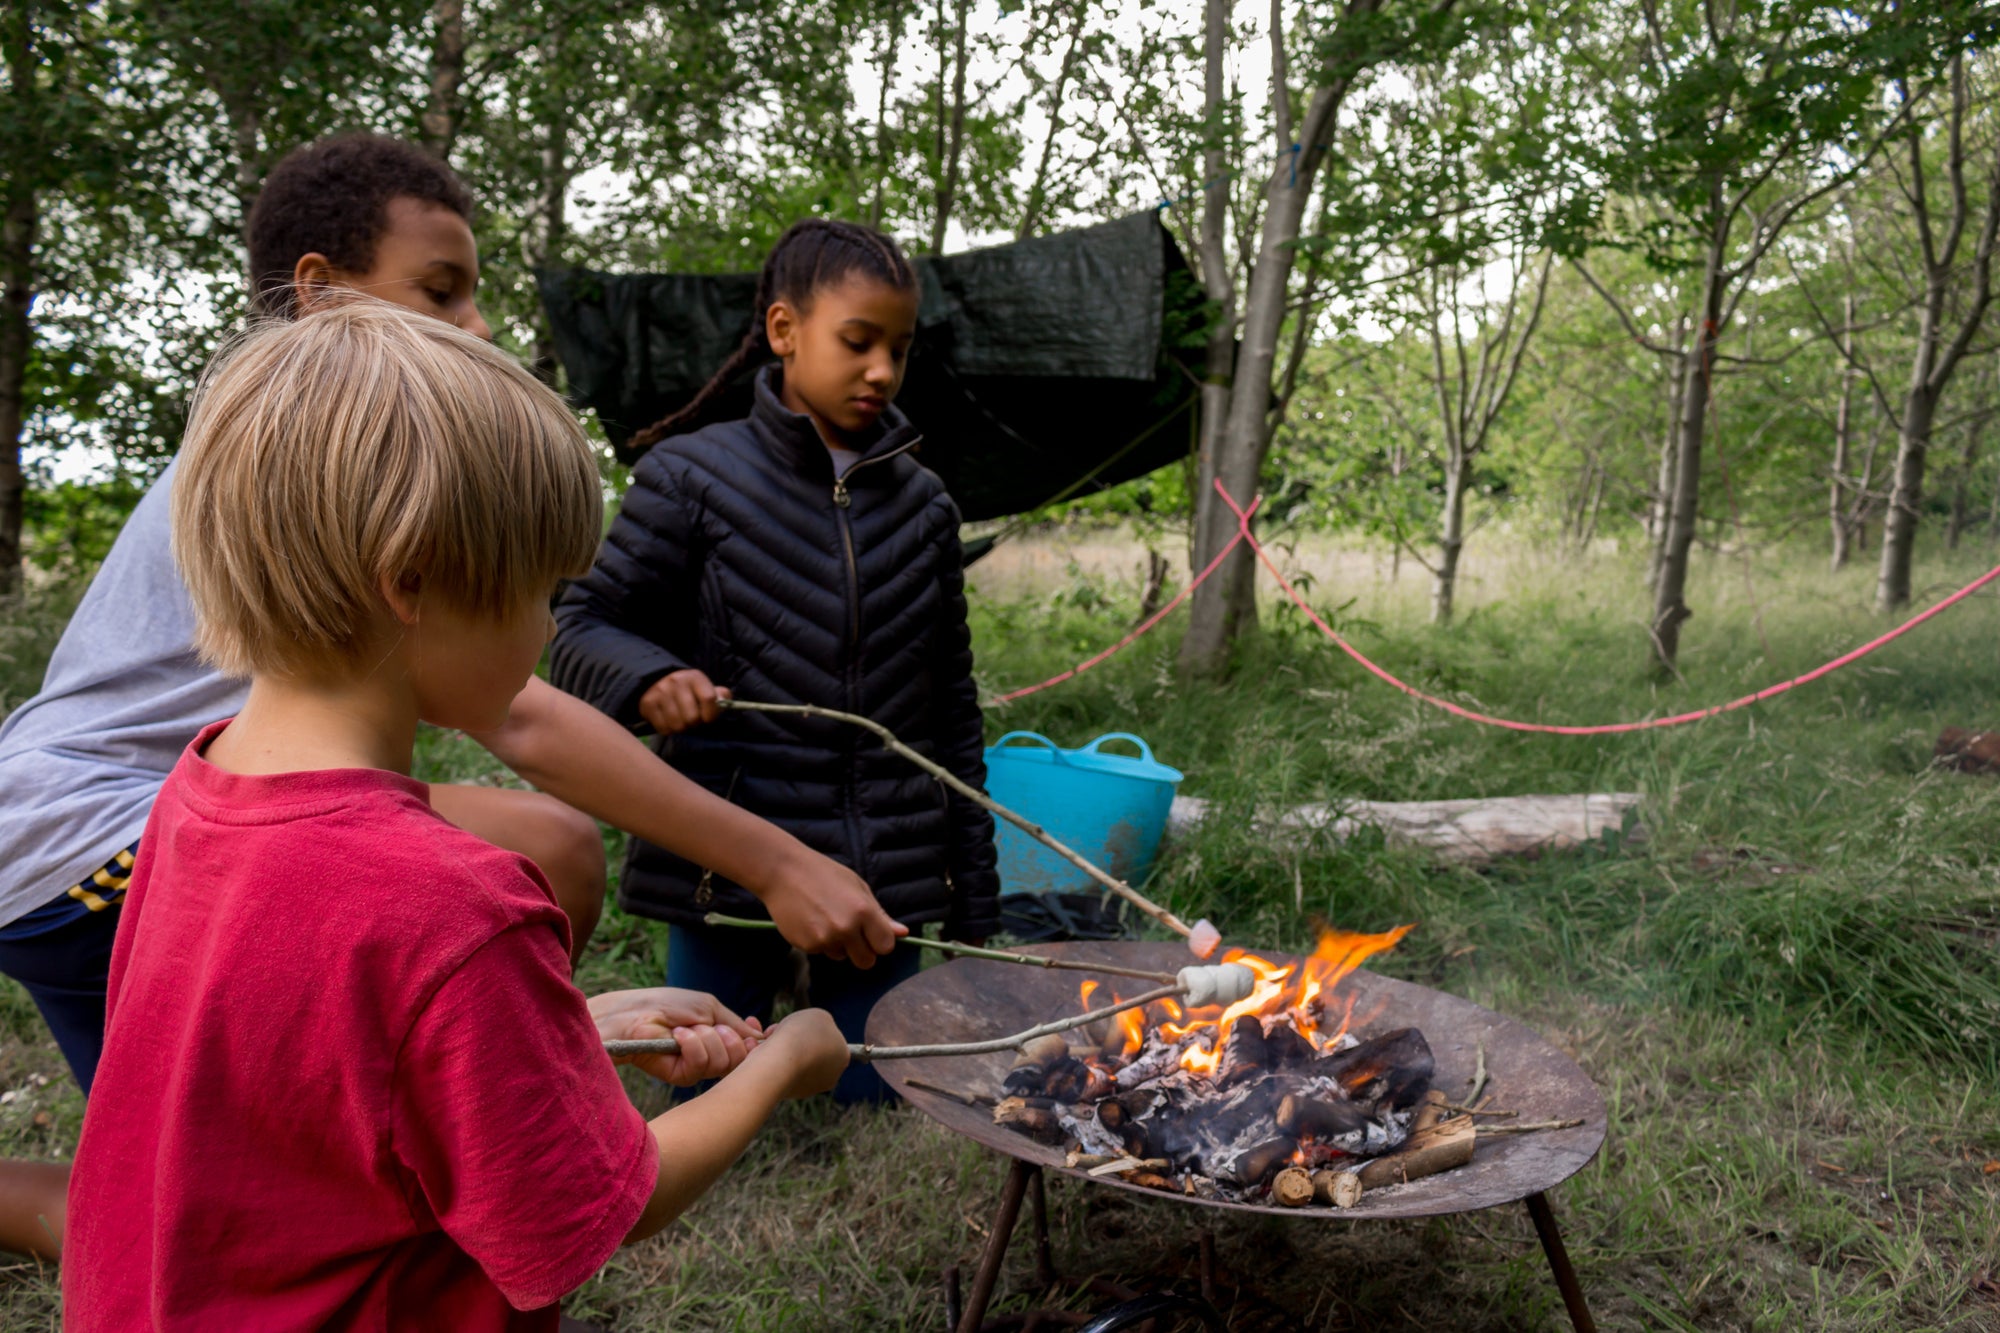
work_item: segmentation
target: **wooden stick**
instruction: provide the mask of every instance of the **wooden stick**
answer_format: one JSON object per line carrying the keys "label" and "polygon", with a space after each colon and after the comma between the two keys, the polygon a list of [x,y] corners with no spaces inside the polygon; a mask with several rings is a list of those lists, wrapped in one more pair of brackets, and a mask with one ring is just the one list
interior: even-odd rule
{"label": "wooden stick", "polygon": [[1573,1128],[1586,1123],[1581,1117],[1561,1120],[1490,1126],[1481,1131],[1487,1135],[1533,1132]]}
{"label": "wooden stick", "polygon": [[875,734],[890,749],[968,799],[1009,822],[1073,864],[1111,892],[1116,893],[1162,925],[1184,937],[1192,936],[1193,928],[1122,881],[1114,877],[1048,834],[1046,830],[998,803],[939,764],[901,742],[890,730],[870,718],[814,705],[760,703],[724,697],[717,702],[726,709],[827,718],[859,726]]}
{"label": "wooden stick", "polygon": [[1484,1044],[1482,1040],[1478,1043],[1476,1069],[1465,1102],[1469,1105],[1479,1105],[1480,1095],[1486,1084],[1488,1077]]}
{"label": "wooden stick", "polygon": [[1088,1176],[1095,1178],[1143,1170],[1152,1171],[1163,1171],[1171,1165],[1167,1158],[1150,1158],[1142,1159],[1127,1156],[1094,1165],[1085,1170]]}
{"label": "wooden stick", "polygon": [[[1106,964],[1095,964],[1046,956],[1018,953],[929,938],[913,933],[901,938],[900,943],[953,955],[982,958],[1037,967],[1117,975],[1162,983],[1177,980],[1174,974]],[[718,913],[707,913],[703,919],[707,926],[754,929],[777,929],[772,921],[732,917]]]}
{"label": "wooden stick", "polygon": [[1476,1140],[1474,1125],[1470,1117],[1458,1117],[1440,1122],[1431,1129],[1410,1138],[1398,1152],[1370,1160],[1355,1172],[1364,1188],[1377,1188],[1421,1178],[1463,1165],[1471,1160]]}
{"label": "wooden stick", "polygon": [[991,1106],[995,1104],[994,1098],[980,1094],[956,1090],[930,1083],[914,1077],[904,1079],[906,1083],[911,1087],[946,1097],[967,1106]]}
{"label": "wooden stick", "polygon": [[[1157,1000],[1186,994],[1186,987],[1177,983],[1151,990],[1124,1001],[1040,1025],[1009,1036],[974,1042],[894,1047],[862,1043],[849,1045],[851,1059],[867,1061],[900,1058],[926,1058],[981,1054],[1016,1049],[1034,1038],[1077,1028],[1118,1013],[1143,1006]],[[604,1042],[605,1052],[615,1058],[679,1053],[678,1040],[671,1038],[616,1040]]]}
{"label": "wooden stick", "polygon": [[1148,991],[1127,1000],[1069,1017],[1048,1022],[1009,1036],[977,1042],[896,1047],[879,1047],[866,1044],[850,1045],[850,1052],[854,1059],[871,1060],[898,1058],[922,1058],[981,1054],[1016,1049],[1036,1037],[1069,1030],[1162,999],[1185,994],[1186,988],[1177,983]]}
{"label": "wooden stick", "polygon": [[1300,1207],[1312,1201],[1315,1191],[1310,1174],[1300,1167],[1292,1166],[1282,1170],[1274,1177],[1271,1188],[1272,1198],[1281,1205],[1290,1208]]}

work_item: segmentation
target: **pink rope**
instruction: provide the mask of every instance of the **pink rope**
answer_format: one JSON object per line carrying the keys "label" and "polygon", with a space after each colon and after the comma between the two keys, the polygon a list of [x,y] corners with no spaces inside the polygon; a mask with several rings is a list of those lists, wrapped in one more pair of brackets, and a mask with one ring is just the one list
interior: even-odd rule
{"label": "pink rope", "polygon": [[1359,652],[1327,624],[1288,581],[1249,529],[1249,516],[1256,508],[1255,500],[1247,511],[1237,503],[1217,480],[1216,491],[1239,519],[1238,539],[1246,542],[1287,595],[1323,634],[1369,672],[1409,696],[1467,720],[1516,731],[1576,736],[1611,734],[1672,726],[1702,720],[1757,703],[1825,676],[1889,644],[2000,577],[1998,566],[1962,589],[1869,642],[1813,670],[1755,693],[1706,709],[1642,721],[1584,726],[1553,725],[1516,721],[1480,713],[1423,692],[1402,681]]}
{"label": "pink rope", "polygon": [[1128,646],[1159,623],[1174,610],[1221,565],[1230,552],[1240,543],[1250,538],[1249,519],[1261,503],[1261,497],[1255,497],[1246,511],[1230,501],[1230,507],[1239,517],[1238,531],[1184,589],[1153,615],[1145,620],[1112,646],[1074,667],[1044,681],[997,696],[989,701],[989,706],[1003,704],[1067,681],[1101,663]]}

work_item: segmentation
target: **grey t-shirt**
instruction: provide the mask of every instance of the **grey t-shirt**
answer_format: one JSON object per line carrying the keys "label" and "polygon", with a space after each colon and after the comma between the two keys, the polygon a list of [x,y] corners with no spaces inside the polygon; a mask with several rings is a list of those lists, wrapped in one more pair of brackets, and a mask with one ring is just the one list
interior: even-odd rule
{"label": "grey t-shirt", "polygon": [[202,727],[240,711],[248,684],[225,677],[199,662],[193,648],[194,614],[169,549],[169,495],[175,465],[170,464],[133,512],[62,636],[48,667],[42,690],[0,724],[0,926],[56,898],[138,838],[162,781]]}

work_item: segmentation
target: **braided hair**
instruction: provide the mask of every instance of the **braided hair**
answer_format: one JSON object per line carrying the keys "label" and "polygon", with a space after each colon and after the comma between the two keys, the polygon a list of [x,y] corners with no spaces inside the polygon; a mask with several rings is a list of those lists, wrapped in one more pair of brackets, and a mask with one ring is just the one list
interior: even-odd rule
{"label": "braided hair", "polygon": [[833,219],[811,218],[793,224],[778,240],[760,270],[750,327],[739,346],[686,405],[637,433],[629,441],[630,453],[642,453],[663,439],[690,431],[701,424],[714,401],[740,373],[773,357],[766,330],[770,305],[780,300],[804,310],[816,292],[858,273],[881,281],[901,291],[917,289],[915,270],[892,238],[866,225]]}

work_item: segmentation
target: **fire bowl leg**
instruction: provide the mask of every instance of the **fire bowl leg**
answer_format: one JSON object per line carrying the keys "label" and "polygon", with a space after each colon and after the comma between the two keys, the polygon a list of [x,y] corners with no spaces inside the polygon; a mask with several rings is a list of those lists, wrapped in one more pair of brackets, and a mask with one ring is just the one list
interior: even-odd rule
{"label": "fire bowl leg", "polygon": [[1041,1172],[1039,1167],[1015,1158],[1003,1188],[998,1211],[958,1325],[958,1333],[977,1333],[983,1322],[1031,1176],[1039,1183]]}
{"label": "fire bowl leg", "polygon": [[1569,1259],[1553,1212],[1543,1192],[1537,1192],[1528,1196],[1525,1201],[1576,1333],[1596,1333],[1596,1327],[1578,1279]]}
{"label": "fire bowl leg", "polygon": [[1044,1173],[1038,1168],[1032,1170],[1028,1187],[1035,1246],[1036,1280],[1043,1289],[1052,1288],[1060,1279],[1054,1266],[1050,1234]]}

